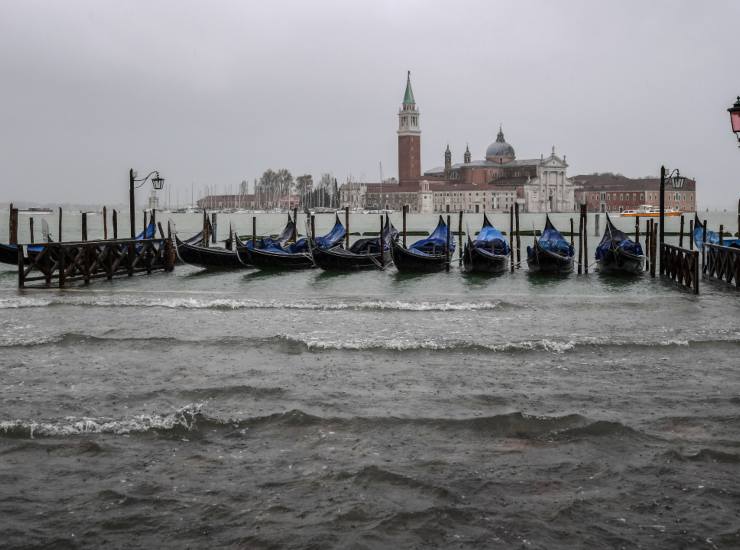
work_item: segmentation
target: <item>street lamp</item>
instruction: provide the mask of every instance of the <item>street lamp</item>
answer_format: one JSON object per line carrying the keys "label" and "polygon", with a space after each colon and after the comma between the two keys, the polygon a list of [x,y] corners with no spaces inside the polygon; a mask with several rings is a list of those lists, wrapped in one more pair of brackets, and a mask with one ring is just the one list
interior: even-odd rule
{"label": "street lamp", "polygon": [[679,189],[683,188],[686,178],[680,175],[679,169],[674,169],[670,171],[663,166],[661,166],[660,193],[660,201],[659,206],[660,212],[659,235],[659,242],[661,246],[661,252],[664,241],[665,203],[665,187],[666,181],[670,181],[673,188],[675,189]]}
{"label": "street lamp", "polygon": [[740,96],[738,96],[737,100],[733,106],[728,109],[728,111],[730,114],[732,130],[735,133],[739,143],[740,143]]}
{"label": "street lamp", "polygon": [[131,168],[129,174],[130,187],[129,191],[130,207],[130,230],[131,238],[135,239],[135,200],[134,189],[142,187],[150,177],[154,190],[162,190],[164,183],[164,178],[160,177],[159,172],[155,170],[146,175],[144,178],[137,178],[136,172]]}

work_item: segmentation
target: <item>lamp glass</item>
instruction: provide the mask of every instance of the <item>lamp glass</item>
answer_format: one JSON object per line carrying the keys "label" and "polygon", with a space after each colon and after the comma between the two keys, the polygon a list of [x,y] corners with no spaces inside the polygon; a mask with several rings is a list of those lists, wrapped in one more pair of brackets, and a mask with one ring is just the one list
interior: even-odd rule
{"label": "lamp glass", "polygon": [[740,133],[740,107],[736,110],[731,110],[730,112],[732,129],[734,133]]}
{"label": "lamp glass", "polygon": [[157,175],[156,177],[152,178],[152,182],[154,190],[160,190],[163,188],[164,182],[164,178],[162,178]]}

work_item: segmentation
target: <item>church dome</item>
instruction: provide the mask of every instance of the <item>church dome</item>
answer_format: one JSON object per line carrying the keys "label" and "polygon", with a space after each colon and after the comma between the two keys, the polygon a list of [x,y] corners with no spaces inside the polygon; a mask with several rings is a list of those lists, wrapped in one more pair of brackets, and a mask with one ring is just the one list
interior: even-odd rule
{"label": "church dome", "polygon": [[505,141],[502,130],[500,128],[496,141],[489,145],[486,151],[486,159],[490,161],[498,161],[504,159],[508,159],[513,160],[515,157],[515,152],[513,147]]}

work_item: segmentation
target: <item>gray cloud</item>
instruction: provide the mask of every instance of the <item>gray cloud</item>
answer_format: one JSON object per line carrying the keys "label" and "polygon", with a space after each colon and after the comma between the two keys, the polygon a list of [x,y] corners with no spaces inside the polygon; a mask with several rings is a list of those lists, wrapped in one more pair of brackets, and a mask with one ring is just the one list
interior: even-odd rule
{"label": "gray cloud", "polygon": [[459,160],[468,142],[474,157],[480,158],[501,122],[519,157],[535,157],[554,146],[570,160],[571,174],[610,170],[632,176],[655,175],[662,162],[698,179],[700,207],[727,207],[738,197],[740,156],[726,110],[740,90],[735,23],[740,19],[740,3],[728,0],[701,4],[687,1],[625,2],[357,2],[5,1],[0,6],[0,159],[3,168],[0,189],[4,200],[126,202],[127,168],[159,169],[184,200],[192,184],[226,186],[257,177],[267,168],[287,167],[294,173],[332,171],[340,178],[377,179],[380,161],[386,176],[396,174],[396,117],[407,69],[411,69],[415,94],[421,110],[423,167],[439,166],[447,142]]}

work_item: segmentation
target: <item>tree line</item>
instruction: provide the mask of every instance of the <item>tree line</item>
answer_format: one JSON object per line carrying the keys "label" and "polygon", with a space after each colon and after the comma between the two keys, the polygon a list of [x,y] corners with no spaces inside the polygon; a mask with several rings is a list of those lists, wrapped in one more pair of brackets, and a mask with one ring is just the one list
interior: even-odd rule
{"label": "tree line", "polygon": [[289,208],[291,203],[291,197],[297,195],[299,200],[299,204],[304,208],[314,208],[318,207],[333,208],[339,208],[339,196],[336,179],[329,173],[322,174],[317,185],[314,185],[313,176],[309,174],[300,175],[294,179],[290,171],[286,169],[275,170],[267,169],[255,183],[255,199],[256,207],[262,209],[272,209],[276,208],[285,209]]}

